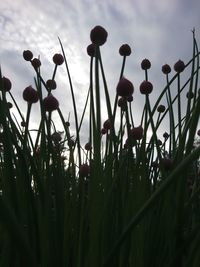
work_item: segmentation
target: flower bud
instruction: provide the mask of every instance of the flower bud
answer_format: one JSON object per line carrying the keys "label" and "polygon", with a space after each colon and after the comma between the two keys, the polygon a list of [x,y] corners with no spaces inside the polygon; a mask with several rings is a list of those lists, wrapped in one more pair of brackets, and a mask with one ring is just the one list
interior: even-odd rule
{"label": "flower bud", "polygon": [[62,65],[64,61],[63,55],[62,54],[58,54],[58,53],[53,56],[53,61],[55,65]]}
{"label": "flower bud", "polygon": [[79,176],[82,177],[87,177],[89,175],[90,169],[88,165],[89,164],[82,164],[79,169]]}
{"label": "flower bud", "polygon": [[95,55],[95,46],[92,42],[92,44],[88,45],[87,49],[87,53],[90,57],[94,57]]}
{"label": "flower bud", "polygon": [[31,61],[33,57],[33,53],[29,50],[24,50],[23,53],[23,58],[27,61]]}
{"label": "flower bud", "polygon": [[142,139],[143,135],[143,128],[140,124],[140,126],[132,128],[131,131],[131,138],[132,136],[135,140],[139,140]]}
{"label": "flower bud", "polygon": [[56,89],[57,85],[55,80],[49,79],[48,81],[47,79],[46,85],[48,88],[48,89],[52,90]]}
{"label": "flower bud", "polygon": [[143,81],[140,85],[140,90],[141,94],[147,95],[151,93],[153,89],[153,86],[151,82],[147,81]]}
{"label": "flower bud", "polygon": [[159,113],[163,113],[165,110],[166,109],[164,105],[159,105],[157,109],[157,110]]}
{"label": "flower bud", "polygon": [[23,99],[29,103],[31,103],[32,104],[37,102],[38,100],[38,93],[34,88],[33,90],[32,86],[29,86],[25,88],[23,92]]}
{"label": "flower bud", "polygon": [[142,60],[141,64],[141,68],[144,70],[150,69],[151,65],[151,62],[147,59],[143,59],[145,60]]}
{"label": "flower bud", "polygon": [[167,64],[166,64],[162,66],[162,72],[165,74],[169,74],[171,71],[171,67]]}
{"label": "flower bud", "polygon": [[178,73],[182,72],[185,68],[185,65],[183,61],[180,60],[178,61],[174,64],[174,70]]}
{"label": "flower bud", "polygon": [[122,56],[129,56],[131,53],[131,49],[129,45],[127,44],[123,44],[119,49],[119,54]]}
{"label": "flower bud", "polygon": [[94,27],[91,31],[90,36],[90,38],[93,44],[101,46],[102,45],[106,42],[108,34],[106,30],[102,27],[98,25],[99,26]]}
{"label": "flower bud", "polygon": [[45,110],[49,112],[51,112],[55,110],[59,107],[59,103],[57,99],[51,94],[50,94],[45,98],[44,98],[43,102]]}
{"label": "flower bud", "polygon": [[34,58],[31,62],[32,66],[36,69],[37,69],[41,66],[41,62],[38,58]]}
{"label": "flower bud", "polygon": [[118,84],[117,87],[117,93],[119,96],[126,97],[132,95],[134,91],[134,87],[132,83],[127,79],[125,78],[121,78],[121,79]]}
{"label": "flower bud", "polygon": [[2,77],[3,90],[4,89],[6,91],[10,91],[12,86],[12,84],[10,80],[6,77]]}

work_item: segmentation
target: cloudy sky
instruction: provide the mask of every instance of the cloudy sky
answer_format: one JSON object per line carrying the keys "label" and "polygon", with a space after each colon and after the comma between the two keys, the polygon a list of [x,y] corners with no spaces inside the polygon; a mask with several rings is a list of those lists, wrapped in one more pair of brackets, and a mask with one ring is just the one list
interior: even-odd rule
{"label": "cloudy sky", "polygon": [[[200,18],[199,14],[200,6],[199,0],[170,0],[166,1],[156,0],[103,0],[99,1],[89,0],[5,0],[0,2],[0,62],[3,74],[12,80],[13,87],[12,91],[24,113],[26,108],[21,96],[24,88],[29,85],[33,85],[34,72],[30,64],[24,61],[22,57],[23,50],[30,49],[36,57],[40,56],[42,63],[41,71],[45,81],[51,77],[53,69],[52,56],[61,51],[57,37],[59,36],[64,46],[69,65],[76,95],[80,113],[83,107],[89,84],[89,64],[90,60],[85,50],[90,41],[90,30],[97,25],[103,26],[108,31],[108,38],[106,43],[101,49],[105,71],[111,98],[114,99],[116,86],[119,76],[122,59],[118,52],[120,46],[126,42],[132,47],[132,54],[128,59],[125,74],[133,83],[135,88],[135,109],[135,117],[141,118],[139,111],[143,106],[139,90],[139,85],[144,78],[144,74],[140,67],[141,60],[147,58],[151,61],[152,67],[149,73],[149,78],[154,84],[154,98],[164,85],[165,79],[161,72],[161,66],[166,63],[172,66],[179,58],[186,62],[191,58],[192,50],[192,35],[191,31],[195,26],[197,41],[200,37]],[[64,66],[60,66],[56,78],[58,85],[55,94],[58,98],[65,117],[72,111],[69,95],[69,87]],[[37,108],[32,116],[33,120],[37,117]],[[101,116],[106,117],[106,113]]]}

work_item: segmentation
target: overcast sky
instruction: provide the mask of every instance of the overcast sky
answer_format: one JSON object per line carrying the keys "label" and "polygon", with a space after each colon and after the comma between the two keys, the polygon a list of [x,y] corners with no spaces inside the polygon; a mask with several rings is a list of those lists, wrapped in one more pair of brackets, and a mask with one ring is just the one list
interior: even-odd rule
{"label": "overcast sky", "polygon": [[[3,74],[11,79],[13,86],[12,91],[24,113],[26,107],[21,97],[24,88],[29,85],[33,85],[34,72],[30,64],[24,61],[22,57],[23,50],[30,49],[37,58],[39,54],[42,62],[41,72],[45,80],[51,77],[53,69],[52,56],[61,51],[57,37],[59,36],[63,43],[71,72],[79,109],[82,110],[89,84],[89,64],[90,60],[85,50],[90,41],[90,30],[97,25],[103,26],[108,31],[108,38],[106,43],[101,49],[106,76],[112,99],[114,99],[116,86],[119,76],[122,59],[118,52],[120,46],[126,42],[132,47],[132,54],[128,59],[125,74],[133,83],[135,88],[135,103],[136,117],[140,118],[139,109],[142,103],[138,85],[144,80],[144,74],[140,67],[141,60],[147,58],[151,61],[152,67],[149,73],[149,79],[154,83],[154,98],[163,85],[165,80],[161,72],[161,66],[166,63],[172,66],[179,58],[186,62],[191,58],[192,50],[192,35],[191,30],[195,27],[198,41],[200,34],[200,0],[194,0],[126,0],[122,1],[116,0],[104,0],[98,1],[88,0],[5,0],[0,2],[0,62]],[[63,66],[58,69],[56,80],[59,85],[55,92],[66,118],[71,110],[71,102],[69,96],[69,88],[65,70]],[[33,117],[37,115],[36,108]]]}

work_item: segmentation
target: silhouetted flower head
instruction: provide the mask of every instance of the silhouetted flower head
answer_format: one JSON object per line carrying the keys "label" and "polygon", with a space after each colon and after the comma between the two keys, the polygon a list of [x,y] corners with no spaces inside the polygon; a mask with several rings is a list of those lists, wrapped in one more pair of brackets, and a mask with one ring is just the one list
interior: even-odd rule
{"label": "silhouetted flower head", "polygon": [[29,50],[24,50],[23,53],[23,58],[27,61],[31,61],[33,57],[33,53]]}
{"label": "silhouetted flower head", "polygon": [[156,141],[158,142],[158,146],[161,146],[162,145],[162,141],[159,139]]}
{"label": "silhouetted flower head", "polygon": [[58,132],[54,132],[51,136],[52,140],[56,143],[59,143],[60,142],[62,138],[60,133]]}
{"label": "silhouetted flower head", "polygon": [[200,136],[200,128],[197,132],[197,135]]}
{"label": "silhouetted flower head", "polygon": [[64,61],[64,58],[62,54],[57,53],[57,55],[56,53],[53,57],[53,61],[55,65],[62,65]]}
{"label": "silhouetted flower head", "polygon": [[162,66],[162,72],[165,74],[169,74],[171,71],[171,67],[167,64],[166,64]]}
{"label": "silhouetted flower head", "polygon": [[142,60],[141,64],[141,68],[144,70],[150,69],[151,65],[151,62],[147,59],[143,59],[145,60]]}
{"label": "silhouetted flower head", "polygon": [[46,84],[48,88],[49,89],[53,90],[56,89],[57,85],[55,80],[50,79],[48,80],[47,80]]}
{"label": "silhouetted flower head", "polygon": [[143,135],[143,128],[140,124],[140,126],[132,128],[131,131],[131,138],[132,136],[135,140],[139,140],[142,139]]}
{"label": "silhouetted flower head", "polygon": [[160,105],[157,107],[157,111],[160,113],[163,113],[165,110],[166,109],[164,105]]}
{"label": "silhouetted flower head", "polygon": [[187,92],[186,96],[189,100],[190,99],[194,98],[194,93],[192,91],[188,91],[190,92]]}
{"label": "silhouetted flower head", "polygon": [[102,45],[106,42],[108,34],[106,30],[102,27],[98,25],[99,26],[96,26],[92,29],[90,34],[90,38],[93,44],[101,46]]}
{"label": "silhouetted flower head", "polygon": [[174,65],[174,70],[178,73],[182,72],[185,68],[185,65],[183,61],[181,60],[177,61]]}
{"label": "silhouetted flower head", "polygon": [[10,102],[7,102],[7,105],[10,110],[13,106],[14,105]]}
{"label": "silhouetted flower head", "polygon": [[91,143],[89,142],[85,144],[85,150],[89,151],[90,150],[92,149]]}
{"label": "silhouetted flower head", "polygon": [[87,177],[89,175],[90,169],[89,165],[87,164],[82,164],[79,169],[79,176],[82,177]]}
{"label": "silhouetted flower head", "polygon": [[96,56],[95,55],[95,46],[93,43],[87,46],[87,54],[92,57]]}
{"label": "silhouetted flower head", "polygon": [[33,90],[32,86],[29,86],[25,88],[23,92],[23,99],[29,103],[36,103],[38,100],[38,93],[34,88]]}
{"label": "silhouetted flower head", "polygon": [[118,95],[123,97],[127,97],[133,94],[134,90],[134,86],[133,86],[132,82],[131,82],[127,79],[123,77],[122,77],[119,82],[117,86],[117,93]]}
{"label": "silhouetted flower head", "polygon": [[126,108],[126,101],[127,103],[126,98],[122,97],[121,96],[118,100],[118,106],[121,107],[122,110],[125,110]]}
{"label": "silhouetted flower head", "polygon": [[163,136],[166,141],[169,137],[169,135],[166,131],[163,135]]}
{"label": "silhouetted flower head", "polygon": [[103,128],[107,130],[111,129],[111,123],[109,119],[107,119],[103,124]]}
{"label": "silhouetted flower head", "polygon": [[144,80],[146,81],[143,81],[140,85],[140,90],[141,94],[147,95],[151,93],[153,89],[153,86],[151,82]]}
{"label": "silhouetted flower head", "polygon": [[45,110],[46,111],[51,112],[55,110],[59,107],[59,103],[57,99],[51,94],[48,95],[48,96],[44,98],[43,102]]}
{"label": "silhouetted flower head", "polygon": [[122,56],[129,56],[131,53],[131,49],[129,45],[127,44],[123,44],[119,49],[119,54]]}
{"label": "silhouetted flower head", "polygon": [[34,58],[31,62],[32,66],[36,69],[37,69],[41,66],[41,62],[38,58]]}
{"label": "silhouetted flower head", "polygon": [[11,84],[10,78],[9,80],[7,77],[2,77],[2,81],[3,89],[6,91],[10,91],[12,86],[12,82]]}
{"label": "silhouetted flower head", "polygon": [[107,133],[107,130],[104,128],[101,129],[101,134],[104,135]]}

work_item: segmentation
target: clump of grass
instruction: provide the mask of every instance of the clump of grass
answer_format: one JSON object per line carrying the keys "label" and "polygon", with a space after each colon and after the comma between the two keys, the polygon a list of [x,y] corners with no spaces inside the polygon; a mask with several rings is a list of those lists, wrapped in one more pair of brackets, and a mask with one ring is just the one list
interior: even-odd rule
{"label": "clump of grass", "polygon": [[[12,92],[12,82],[0,73],[0,189],[0,266],[49,266],[74,266],[79,267],[100,266],[168,266],[198,266],[200,258],[200,237],[199,233],[200,213],[200,203],[199,194],[200,188],[199,165],[200,146],[194,142],[199,135],[198,126],[200,109],[199,78],[199,53],[194,31],[192,59],[186,64],[179,60],[174,66],[175,74],[170,77],[171,67],[167,64],[161,67],[166,79],[166,85],[161,92],[154,105],[150,104],[153,85],[149,80],[148,71],[151,67],[151,62],[147,59],[142,60],[141,67],[144,72],[144,79],[141,83],[140,90],[145,99],[140,125],[136,125],[132,104],[134,91],[134,83],[125,77],[125,64],[132,51],[127,43],[120,47],[119,52],[123,59],[113,107],[112,107],[101,55],[101,47],[106,41],[108,35],[105,29],[97,25],[90,33],[92,43],[88,46],[87,51],[90,58],[90,80],[88,96],[79,122],[73,85],[68,64],[62,44],[60,40],[62,54],[53,55],[54,70],[51,78],[46,83],[42,76],[42,62],[28,50],[23,52],[24,59],[32,64],[36,76],[34,88],[30,86],[24,90],[23,96],[27,104],[27,112],[24,118]],[[65,65],[71,94],[75,121],[75,137],[72,139],[70,122],[62,112],[58,101],[52,93],[56,88],[56,74],[61,64]],[[39,105],[41,115],[36,138],[32,137],[30,125],[32,105]],[[81,144],[81,129],[84,120],[88,120],[88,144]],[[105,93],[107,120],[102,122],[101,97]],[[163,137],[158,135],[161,124],[169,121],[168,132],[163,133]],[[58,130],[52,114],[58,113],[63,128]],[[13,103],[21,118],[21,125],[16,119],[11,110]],[[182,83],[182,76],[189,67],[191,72],[185,83]],[[177,82],[177,93],[173,98],[170,89]],[[89,119],[84,118],[87,107],[89,111]],[[14,101],[9,106],[8,96]],[[164,107],[163,102],[167,103]]]}

